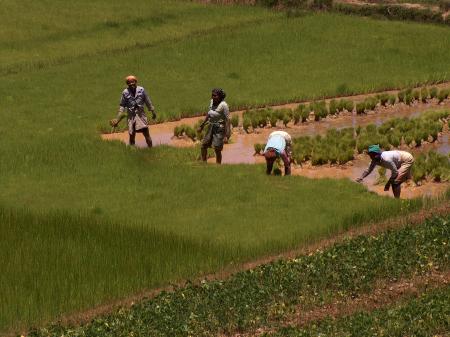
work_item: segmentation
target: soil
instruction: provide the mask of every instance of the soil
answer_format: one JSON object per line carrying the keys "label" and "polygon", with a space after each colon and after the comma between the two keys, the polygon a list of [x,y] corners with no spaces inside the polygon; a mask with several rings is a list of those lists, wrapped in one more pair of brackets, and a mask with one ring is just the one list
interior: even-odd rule
{"label": "soil", "polygon": [[[223,280],[228,278],[237,272],[252,269],[258,266],[272,262],[281,259],[291,259],[300,255],[313,253],[318,250],[322,250],[335,244],[360,235],[376,235],[389,229],[400,228],[405,226],[406,224],[414,226],[422,223],[428,218],[441,215],[447,215],[450,211],[450,202],[446,201],[439,205],[429,209],[423,209],[417,212],[404,216],[389,219],[383,222],[371,223],[361,227],[348,230],[337,234],[330,238],[324,239],[280,254],[263,257],[257,260],[241,264],[232,264],[217,273],[200,276],[192,282],[199,283],[203,280]],[[184,286],[185,281],[180,281],[168,287],[149,290],[145,290],[132,296],[107,303],[88,310],[60,317],[58,323],[65,325],[80,325],[88,322],[96,317],[110,313],[121,308],[129,308],[136,302],[152,298],[164,291],[171,291],[175,288]],[[4,336],[17,336],[17,333],[12,332]],[[316,308],[319,312],[321,308]],[[310,316],[314,316],[311,312]],[[394,288],[394,285],[389,286]]]}
{"label": "soil", "polygon": [[[265,143],[269,134],[275,130],[284,130],[290,133],[293,138],[306,135],[311,136],[319,134],[323,135],[331,128],[340,128],[363,126],[370,124],[380,125],[385,121],[394,117],[416,117],[426,110],[450,109],[450,99],[448,99],[439,105],[435,99],[425,103],[415,103],[409,106],[399,102],[393,106],[382,107],[378,106],[375,111],[360,115],[349,112],[343,112],[336,116],[330,116],[318,122],[311,120],[294,126],[291,121],[286,128],[279,123],[276,128],[263,128],[247,134],[241,127],[235,128],[229,144],[225,145],[223,152],[223,164],[260,164],[265,162],[262,156],[254,155],[254,143]],[[330,166],[326,165],[313,167],[307,164],[293,167],[292,174],[312,178],[357,179],[369,164],[369,156],[357,156],[355,160],[344,165],[338,165]],[[186,137],[173,137],[173,130],[177,125],[185,124],[193,126],[196,122],[205,117],[194,117],[172,122],[150,125],[150,132],[155,146],[164,144],[179,147],[193,146],[196,144]],[[402,184],[402,198],[413,198],[427,196],[436,196],[446,191],[450,184],[446,183],[423,182],[420,187],[412,183]],[[413,149],[403,146],[402,149],[416,154],[420,151],[427,151],[431,149],[445,155],[450,154],[449,133],[447,129],[435,143],[422,146],[418,149]],[[385,192],[382,185],[375,185],[379,173],[375,172],[365,179],[364,183],[370,191],[387,196],[392,196],[392,192]],[[119,140],[128,144],[128,133],[121,133],[103,134],[102,138],[106,140]],[[366,94],[344,97],[352,100],[357,103],[375,94]],[[295,109],[300,103],[291,103],[283,105],[272,106],[273,109]],[[142,135],[138,133],[136,140],[136,147],[147,147]],[[440,88],[450,87],[450,83],[444,83],[436,86]],[[243,110],[232,112],[242,117]],[[397,90],[385,91],[390,94],[397,94]],[[210,158],[208,162],[215,163],[215,158]]]}

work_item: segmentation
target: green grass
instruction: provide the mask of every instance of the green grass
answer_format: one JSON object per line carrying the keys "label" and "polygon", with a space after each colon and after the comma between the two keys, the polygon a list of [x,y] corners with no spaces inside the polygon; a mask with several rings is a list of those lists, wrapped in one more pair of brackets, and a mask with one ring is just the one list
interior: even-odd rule
{"label": "green grass", "polygon": [[[153,299],[141,301],[129,309],[123,309],[96,319],[89,323],[78,327],[56,325],[37,330],[32,336],[44,337],[63,335],[70,331],[70,336],[213,336],[222,334],[231,335],[237,332],[251,332],[278,322],[295,313],[295,309],[299,307],[303,311],[340,301],[350,296],[358,296],[371,291],[376,285],[377,281],[394,281],[414,275],[423,275],[436,270],[446,271],[450,266],[448,241],[450,228],[447,217],[437,218],[413,228],[409,227],[391,231],[375,236],[361,236],[305,256],[300,256],[291,260],[280,260],[233,275],[230,279],[222,281],[203,281],[199,284],[188,284],[173,291],[163,293]],[[440,306],[439,317],[446,317]]]}
{"label": "green grass", "polygon": [[[102,142],[96,132],[97,126],[115,115],[124,75],[135,72],[149,92],[162,119],[205,111],[212,86],[223,86],[229,94],[228,101],[232,106],[258,104],[357,91],[365,91],[447,77],[449,61],[447,55],[450,39],[446,27],[386,22],[328,14],[318,14],[292,19],[261,9],[238,7],[210,7],[193,3],[146,1],[142,11],[122,11],[124,3],[116,1],[82,1],[76,5],[60,1],[24,2],[19,9],[15,1],[3,0],[0,29],[1,61],[0,82],[2,121],[0,125],[0,203],[6,211],[25,208],[8,227],[1,246],[0,256],[12,257],[8,273],[0,273],[0,297],[18,305],[2,309],[0,330],[40,321],[64,312],[70,312],[203,271],[212,271],[231,261],[241,261],[287,249],[362,223],[417,209],[422,201],[402,202],[377,196],[347,180],[310,180],[298,177],[284,178],[266,177],[262,166],[202,166],[194,161],[200,150],[162,147],[139,151],[115,142]],[[99,245],[123,247],[124,257],[107,247],[89,264],[82,264],[81,252],[90,251],[93,242],[80,240],[85,236],[95,238]],[[68,255],[60,261],[74,260],[78,267],[71,271],[69,263],[60,263],[61,270],[53,266],[61,251]],[[58,225],[77,239],[59,239]],[[80,291],[72,302],[73,292],[67,284],[72,278]],[[170,253],[163,247],[168,239],[177,248]],[[16,243],[22,238],[29,249],[18,250]],[[23,227],[29,224],[31,234],[25,236]],[[127,268],[124,258],[135,260]],[[161,270],[156,274],[145,272],[153,268]],[[134,252],[135,238],[142,238]],[[100,261],[102,273],[94,273]],[[158,256],[167,256],[163,266]],[[184,257],[184,252],[191,249],[193,254]],[[26,282],[17,282],[19,273]],[[40,246],[39,235],[46,237]],[[424,48],[422,40],[430,41]]]}

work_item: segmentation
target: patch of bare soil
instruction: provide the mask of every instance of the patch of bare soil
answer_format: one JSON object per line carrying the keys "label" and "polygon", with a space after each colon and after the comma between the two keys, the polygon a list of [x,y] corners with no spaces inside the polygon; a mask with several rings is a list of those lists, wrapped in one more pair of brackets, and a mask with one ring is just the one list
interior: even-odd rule
{"label": "patch of bare soil", "polygon": [[329,317],[336,319],[363,311],[368,312],[395,304],[403,300],[418,296],[425,291],[448,285],[450,282],[450,270],[440,271],[436,270],[427,275],[417,276],[408,279],[404,279],[394,282],[379,281],[372,292],[358,296],[350,297],[343,299],[336,300],[325,305],[308,310],[305,310],[301,307],[297,307],[294,313],[286,316],[280,321],[274,322],[277,328],[271,327],[267,327],[259,329],[250,333],[243,333],[235,334],[234,337],[260,336],[264,333],[274,332],[281,326],[290,326],[303,327],[313,322],[322,320]]}
{"label": "patch of bare soil", "polygon": [[[216,273],[200,276],[192,282],[199,283],[203,280],[223,280],[228,278],[236,272],[248,270],[280,259],[291,259],[301,255],[313,253],[318,250],[322,250],[335,244],[360,235],[375,235],[380,233],[389,229],[400,228],[406,225],[417,225],[423,223],[426,219],[434,216],[445,215],[450,212],[450,202],[446,201],[439,205],[429,209],[424,209],[408,215],[390,219],[384,222],[372,223],[361,227],[348,230],[337,234],[330,238],[320,240],[316,242],[280,254],[267,256],[250,262],[239,264],[232,264],[220,271]],[[67,325],[80,325],[88,322],[96,317],[110,313],[121,308],[129,308],[136,302],[152,298],[164,291],[170,291],[177,287],[182,287],[186,281],[180,281],[171,286],[148,290],[144,290],[129,297],[109,302],[91,309],[60,317],[58,322]],[[15,336],[18,334],[12,333],[4,336]]]}
{"label": "patch of bare soil", "polygon": [[336,0],[337,3],[341,3],[354,5],[367,6],[372,6],[383,5],[385,4],[398,6],[407,8],[422,9],[428,9],[437,12],[439,12],[439,6],[429,4],[421,3],[408,3],[392,1],[371,1],[351,0]]}

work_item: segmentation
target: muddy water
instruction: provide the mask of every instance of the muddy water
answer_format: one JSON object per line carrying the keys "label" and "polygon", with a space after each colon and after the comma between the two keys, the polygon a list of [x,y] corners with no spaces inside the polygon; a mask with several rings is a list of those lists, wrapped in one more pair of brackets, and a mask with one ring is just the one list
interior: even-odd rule
{"label": "muddy water", "polygon": [[[245,163],[249,164],[264,163],[264,158],[254,154],[254,143],[265,143],[269,134],[275,130],[284,130],[290,133],[293,137],[321,135],[325,134],[328,129],[333,128],[340,129],[350,127],[365,126],[373,123],[379,126],[385,121],[394,117],[400,117],[413,118],[418,116],[423,112],[429,110],[450,109],[450,100],[446,100],[443,104],[439,104],[435,101],[427,104],[418,103],[412,106],[398,104],[388,107],[378,107],[375,112],[362,115],[356,115],[348,112],[335,116],[326,118],[318,122],[312,121],[297,125],[288,124],[287,129],[278,124],[276,128],[257,129],[256,132],[247,134],[240,128],[234,128],[230,143],[225,145],[223,153],[223,164],[236,164]],[[305,165],[293,168],[293,174],[313,178],[347,178],[353,180],[360,176],[369,163],[369,156],[358,156],[353,162],[340,166],[328,166],[314,167]],[[182,124],[193,125],[200,119],[205,117],[195,117],[173,122],[169,122],[150,126],[150,133],[152,137],[154,146],[165,144],[178,147],[193,146],[194,142],[185,137],[178,138],[173,136],[173,131],[175,127]],[[402,197],[411,198],[426,195],[436,195],[445,191],[449,184],[428,183],[421,186],[405,185],[402,191]],[[435,143],[422,146],[420,151],[432,149],[447,156],[450,152],[449,133],[447,129]],[[373,172],[363,183],[371,190],[382,195],[391,195],[391,192],[384,192],[382,185],[374,185],[378,177],[378,172]],[[101,137],[106,140],[119,140],[128,144],[128,133],[122,133],[106,134]],[[147,147],[142,135],[138,133],[136,140],[136,147]],[[299,104],[290,104],[273,108],[294,108]],[[363,100],[366,96],[362,95],[351,98],[356,102]],[[416,153],[418,151],[405,148],[405,150]],[[234,114],[242,115],[242,111],[238,111]],[[215,162],[214,158],[210,158],[208,162]]]}

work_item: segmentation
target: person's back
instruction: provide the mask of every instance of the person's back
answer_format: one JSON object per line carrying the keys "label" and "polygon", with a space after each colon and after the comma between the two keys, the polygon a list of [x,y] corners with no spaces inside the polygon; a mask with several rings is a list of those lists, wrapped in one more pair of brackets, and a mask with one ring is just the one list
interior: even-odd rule
{"label": "person's back", "polygon": [[265,153],[269,148],[272,148],[280,155],[285,149],[288,141],[290,144],[291,137],[287,132],[283,131],[275,131],[270,134],[264,150]]}

